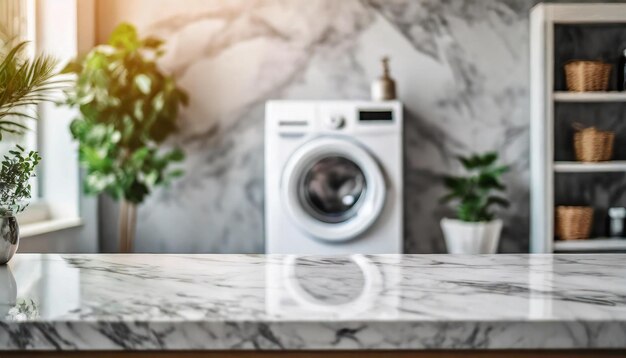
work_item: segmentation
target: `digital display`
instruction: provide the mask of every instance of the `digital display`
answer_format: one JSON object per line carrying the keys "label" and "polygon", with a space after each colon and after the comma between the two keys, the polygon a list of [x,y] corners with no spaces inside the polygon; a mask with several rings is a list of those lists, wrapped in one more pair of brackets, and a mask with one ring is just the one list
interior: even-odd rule
{"label": "digital display", "polygon": [[388,110],[360,110],[359,113],[359,121],[393,121],[393,115],[392,111]]}

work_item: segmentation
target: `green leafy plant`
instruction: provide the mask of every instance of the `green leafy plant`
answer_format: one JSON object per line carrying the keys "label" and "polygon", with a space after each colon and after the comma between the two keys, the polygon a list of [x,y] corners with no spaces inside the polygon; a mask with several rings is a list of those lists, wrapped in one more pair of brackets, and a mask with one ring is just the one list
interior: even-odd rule
{"label": "green leafy plant", "polygon": [[[5,44],[0,52],[0,140],[5,133],[22,134],[27,128],[23,123],[23,119],[37,119],[32,107],[43,101],[51,101],[50,92],[62,87],[64,81],[57,79],[55,70],[56,62],[52,57],[40,55],[33,59],[25,58],[22,54],[27,42],[22,42],[12,46]],[[14,149],[9,151],[4,157],[0,171],[0,215],[10,215],[24,210],[27,205],[24,201],[31,196],[30,178],[34,176],[36,167],[42,158],[34,151],[26,152],[24,148],[18,145]]]}
{"label": "green leafy plant", "polygon": [[164,150],[161,143],[178,130],[177,124],[179,108],[188,104],[188,95],[176,85],[175,77],[162,73],[156,62],[163,54],[162,40],[153,37],[139,38],[136,30],[131,24],[121,24],[113,32],[107,44],[96,47],[84,57],[68,64],[63,72],[77,75],[75,89],[66,92],[66,104],[78,108],[81,115],[72,122],[70,129],[73,136],[79,143],[79,158],[86,170],[84,185],[85,191],[90,194],[106,193],[116,200],[121,199],[120,224],[120,247],[123,252],[131,252],[134,233],[136,205],[142,202],[156,186],[164,184],[183,174],[181,170],[170,170],[170,164],[182,161],[185,156],[179,148]]}
{"label": "green leafy plant", "polygon": [[448,176],[444,178],[444,185],[451,192],[441,199],[444,203],[452,201],[458,202],[456,209],[459,220],[470,222],[480,222],[493,220],[494,215],[493,211],[494,206],[508,207],[509,203],[506,199],[499,195],[494,194],[494,192],[502,192],[506,189],[501,180],[501,176],[509,170],[508,166],[500,165],[495,165],[498,158],[497,152],[489,152],[482,155],[476,154],[466,157],[458,157],[468,174],[467,176]]}
{"label": "green leafy plant", "polygon": [[17,213],[23,211],[28,204],[24,204],[24,200],[31,197],[31,186],[28,180],[34,175],[35,169],[41,159],[37,152],[33,151],[26,152],[22,146],[16,145],[17,149],[8,151],[11,156],[5,155],[0,170],[0,215],[8,215]]}
{"label": "green leafy plant", "polygon": [[105,192],[115,199],[122,199],[134,204],[141,203],[154,187],[182,174],[181,170],[168,170],[169,164],[183,160],[183,152],[177,148],[167,151],[160,150],[159,146],[168,136],[177,131],[177,121],[179,106],[188,104],[188,98],[185,92],[176,86],[175,79],[162,73],[155,62],[163,53],[161,40],[151,37],[140,40],[134,27],[128,24],[121,24],[113,32],[107,44],[96,47],[83,58],[69,63],[63,72],[77,74],[75,89],[66,93],[67,104],[79,108],[80,116],[71,123],[71,133],[79,143],[79,159],[86,168],[85,191],[91,194]]}

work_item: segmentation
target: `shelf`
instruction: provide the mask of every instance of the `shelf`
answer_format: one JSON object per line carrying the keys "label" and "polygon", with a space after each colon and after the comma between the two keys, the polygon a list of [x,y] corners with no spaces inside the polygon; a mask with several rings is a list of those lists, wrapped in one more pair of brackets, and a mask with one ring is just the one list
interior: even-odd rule
{"label": "shelf", "polygon": [[554,251],[578,251],[576,252],[585,251],[626,251],[626,239],[599,238],[595,239],[580,240],[560,241],[554,241]]}
{"label": "shelf", "polygon": [[[532,7],[529,19],[530,56],[529,60],[530,136],[531,185],[530,216],[531,225],[530,236],[530,253],[572,252],[626,252],[626,239],[620,241],[603,238],[573,242],[555,241],[555,204],[580,202],[579,193],[570,192],[569,187],[580,190],[594,190],[592,206],[604,209],[614,206],[612,192],[605,185],[595,186],[594,180],[603,179],[618,182],[626,182],[626,156],[617,154],[614,161],[595,163],[576,162],[573,156],[566,156],[572,149],[570,123],[580,120],[584,125],[601,124],[597,119],[607,123],[616,118],[595,118],[602,114],[619,116],[626,105],[626,91],[616,91],[618,87],[607,87],[607,91],[589,92],[571,92],[566,90],[567,79],[562,65],[576,58],[601,58],[603,54],[615,50],[615,41],[603,40],[619,33],[618,37],[626,34],[626,3],[607,7],[597,4],[541,4]],[[616,84],[615,67],[612,73],[611,84]],[[594,229],[599,231],[602,223],[598,222]],[[568,188],[556,187],[567,184]],[[583,23],[584,27],[576,28]]]}
{"label": "shelf", "polygon": [[626,92],[619,92],[615,91],[609,92],[578,92],[558,91],[553,94],[554,100],[558,102],[576,102],[580,103],[593,102],[626,102]]}
{"label": "shelf", "polygon": [[558,161],[554,163],[554,171],[562,173],[582,173],[605,172],[626,172],[626,161],[610,161],[604,162],[590,163],[571,161]]}

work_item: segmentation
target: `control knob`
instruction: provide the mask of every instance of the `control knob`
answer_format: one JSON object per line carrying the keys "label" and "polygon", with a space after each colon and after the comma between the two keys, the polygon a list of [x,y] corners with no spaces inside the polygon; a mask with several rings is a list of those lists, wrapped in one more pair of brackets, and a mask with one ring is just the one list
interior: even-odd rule
{"label": "control knob", "polygon": [[331,129],[340,129],[344,127],[346,122],[345,118],[342,116],[338,115],[336,116],[332,116],[328,118],[327,122],[327,126]]}

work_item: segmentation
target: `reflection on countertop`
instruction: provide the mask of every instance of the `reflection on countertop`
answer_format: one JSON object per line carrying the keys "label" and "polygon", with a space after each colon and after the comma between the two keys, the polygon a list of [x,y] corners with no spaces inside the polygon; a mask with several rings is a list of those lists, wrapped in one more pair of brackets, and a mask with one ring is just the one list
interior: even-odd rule
{"label": "reflection on countertop", "polygon": [[343,349],[518,348],[626,348],[626,255],[493,255],[489,256],[401,255],[298,256],[292,255],[58,255],[19,254],[8,266],[0,267],[0,349]]}

